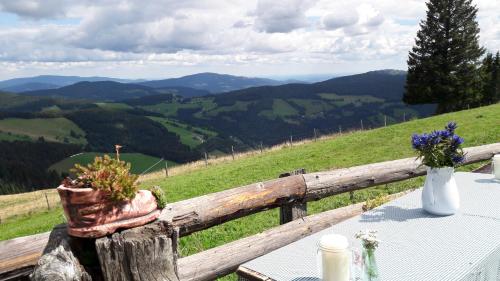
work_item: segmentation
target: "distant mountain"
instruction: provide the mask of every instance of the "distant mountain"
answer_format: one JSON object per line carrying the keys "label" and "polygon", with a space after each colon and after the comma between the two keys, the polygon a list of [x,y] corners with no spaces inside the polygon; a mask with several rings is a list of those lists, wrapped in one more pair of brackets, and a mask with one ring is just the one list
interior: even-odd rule
{"label": "distant mountain", "polygon": [[212,94],[209,91],[205,90],[191,88],[187,87],[175,86],[170,86],[172,87],[156,88],[155,89],[156,91],[163,94],[168,93],[178,95],[187,98],[191,97],[195,97],[208,95]]}
{"label": "distant mountain", "polygon": [[8,87],[2,88],[3,92],[4,91],[15,93],[30,91],[40,90],[49,89],[54,89],[60,87],[60,86],[54,84],[35,82],[30,82],[28,83],[18,84]]}
{"label": "distant mountain", "polygon": [[338,94],[357,95],[372,95],[381,98],[400,101],[402,98],[406,77],[406,71],[396,70],[379,70],[365,73],[340,77],[335,78],[313,84],[317,91],[333,91]]}
{"label": "distant mountain", "polygon": [[285,82],[263,78],[253,78],[223,74],[211,73],[200,73],[177,78],[173,78],[160,80],[146,81],[138,84],[155,88],[160,88],[178,86],[186,87],[208,91],[212,93],[216,93],[227,92],[252,87],[268,85],[279,85],[287,83]]}
{"label": "distant mountain", "polygon": [[[90,82],[103,81],[110,81],[126,83],[141,82],[145,80],[135,80],[114,78],[104,77],[91,77],[71,76],[49,75],[42,75],[40,76],[28,77],[20,78],[16,78],[3,81],[0,81],[0,89],[10,88],[27,84],[37,83],[39,87],[43,87],[43,84],[46,84],[47,88],[42,88],[32,89],[30,90],[50,89],[54,86],[58,87],[67,86],[76,83],[86,81]],[[20,90],[15,92],[21,92]]]}
{"label": "distant mountain", "polygon": [[144,86],[135,84],[112,82],[114,81],[100,81],[98,82],[80,82],[67,86],[55,89],[31,91],[21,93],[22,95],[39,96],[53,96],[77,99],[86,99],[104,101],[113,101],[134,98],[150,95],[158,94],[157,90]]}
{"label": "distant mountain", "polygon": [[177,95],[184,97],[190,97],[201,96],[211,94],[207,91],[183,87],[174,87],[153,89],[153,88],[141,85],[129,83],[122,83],[110,81],[98,81],[96,82],[80,82],[64,87],[53,89],[30,91],[19,93],[20,95],[35,96],[47,96],[68,98],[75,99],[85,99],[101,101],[117,101],[142,97],[152,95],[166,94]]}
{"label": "distant mountain", "polygon": [[254,87],[225,93],[218,95],[216,99],[229,101],[246,100],[254,100],[263,99],[271,97],[284,99],[297,98],[313,98],[314,94],[331,93],[338,95],[361,96],[367,95],[378,98],[394,101],[401,101],[403,95],[406,76],[406,72],[397,70],[380,70],[359,74],[333,78],[325,81],[309,84],[297,83],[274,86],[268,86]]}

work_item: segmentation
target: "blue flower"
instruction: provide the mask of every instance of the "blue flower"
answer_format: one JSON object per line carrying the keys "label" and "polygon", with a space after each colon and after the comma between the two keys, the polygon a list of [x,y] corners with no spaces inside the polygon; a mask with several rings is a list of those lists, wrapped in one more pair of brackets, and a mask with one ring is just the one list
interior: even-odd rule
{"label": "blue flower", "polygon": [[457,135],[453,135],[451,141],[451,147],[454,149],[458,148],[464,141],[465,140]]}
{"label": "blue flower", "polygon": [[452,136],[452,132],[451,132],[447,130],[440,130],[442,131],[438,131],[438,133],[442,139],[446,139]]}
{"label": "blue flower", "polygon": [[452,161],[456,164],[462,163],[464,160],[464,156],[458,155],[456,155],[452,157]]}
{"label": "blue flower", "polygon": [[455,129],[458,127],[456,123],[454,122],[449,122],[445,128],[448,132],[453,133],[454,133]]}
{"label": "blue flower", "polygon": [[441,135],[440,131],[433,131],[429,136],[431,142],[435,145],[440,143],[441,141]]}
{"label": "blue flower", "polygon": [[422,145],[421,141],[420,140],[420,136],[417,134],[413,134],[412,137],[411,141],[412,143],[412,147],[415,149],[419,149]]}

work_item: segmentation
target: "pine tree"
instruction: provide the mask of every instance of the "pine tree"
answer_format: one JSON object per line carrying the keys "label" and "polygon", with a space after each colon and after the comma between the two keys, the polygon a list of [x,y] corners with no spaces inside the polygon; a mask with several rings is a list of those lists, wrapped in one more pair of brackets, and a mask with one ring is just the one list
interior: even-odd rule
{"label": "pine tree", "polygon": [[409,53],[408,64],[408,73],[403,101],[409,104],[438,103],[437,113],[442,113],[460,109],[478,103],[481,98],[481,80],[479,68],[480,59],[484,52],[483,48],[479,46],[479,27],[476,20],[477,8],[472,4],[472,0],[430,0],[427,4],[427,12],[426,19],[422,21],[415,41],[415,45]]}
{"label": "pine tree", "polygon": [[500,101],[500,52],[497,52],[494,57],[492,53],[488,53],[484,59],[481,68],[483,87],[482,97],[481,102],[483,104],[490,104],[495,103]]}

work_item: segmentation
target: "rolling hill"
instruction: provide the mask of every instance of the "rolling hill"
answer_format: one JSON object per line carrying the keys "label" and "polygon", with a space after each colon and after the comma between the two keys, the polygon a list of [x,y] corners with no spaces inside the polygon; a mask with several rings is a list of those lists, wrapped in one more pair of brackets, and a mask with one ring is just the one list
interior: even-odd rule
{"label": "rolling hill", "polygon": [[[292,137],[298,139],[313,136],[313,128],[324,133],[338,130],[340,125],[344,130],[360,128],[362,121],[365,128],[382,126],[386,117],[388,123],[395,123],[414,118],[419,118],[431,115],[435,109],[434,105],[407,106],[401,102],[404,90],[405,72],[389,70],[382,70],[344,77],[340,77],[313,84],[291,84],[272,86],[253,87],[215,95],[188,99],[175,99],[163,101],[158,97],[156,104],[146,102],[147,97],[134,100],[134,106],[149,111],[193,125],[210,129],[219,133],[219,138],[230,140],[241,149],[257,146],[261,142],[269,145],[281,142]],[[228,152],[227,143],[225,148],[215,145],[220,150]]]}
{"label": "rolling hill", "polygon": [[159,80],[148,81],[139,83],[139,84],[155,88],[162,88],[176,86],[180,86],[203,90],[215,93],[227,92],[246,88],[267,85],[278,85],[286,83],[286,82],[263,78],[254,78],[213,73],[199,73],[196,74],[185,76],[178,78],[174,78]]}
{"label": "rolling hill", "polygon": [[66,86],[80,82],[86,81],[90,82],[103,81],[110,81],[127,83],[134,82],[140,82],[144,80],[136,80],[124,79],[105,77],[90,77],[72,76],[50,75],[39,75],[41,76],[27,77],[17,78],[1,81],[0,82],[0,90],[10,91],[14,92],[18,92],[29,91],[23,88],[31,88],[35,87],[38,89],[28,89],[31,90],[36,90],[49,89]]}
{"label": "rolling hill", "polygon": [[29,83],[18,84],[3,88],[1,90],[14,93],[24,92],[28,91],[32,91],[50,89],[54,89],[60,87],[60,86],[53,84],[37,82],[27,82]]}
{"label": "rolling hill", "polygon": [[41,90],[20,93],[24,95],[35,96],[51,96],[78,99],[84,99],[104,101],[113,101],[133,98],[157,94],[159,93],[151,88],[144,86],[133,84],[122,83],[109,81],[86,82],[81,82],[55,89]]}

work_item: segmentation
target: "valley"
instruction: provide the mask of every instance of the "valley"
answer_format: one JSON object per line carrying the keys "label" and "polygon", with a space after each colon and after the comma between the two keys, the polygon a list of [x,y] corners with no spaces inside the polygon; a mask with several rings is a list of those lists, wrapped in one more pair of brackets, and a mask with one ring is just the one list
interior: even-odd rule
{"label": "valley", "polygon": [[[148,160],[131,158],[139,173],[149,166],[161,158],[174,163],[184,163],[201,159],[206,152],[209,157],[218,157],[235,151],[242,152],[264,146],[270,146],[292,140],[297,141],[319,135],[324,135],[344,131],[375,128],[432,115],[435,105],[406,105],[401,101],[406,73],[401,71],[381,70],[361,74],[335,78],[321,82],[308,84],[303,83],[281,84],[269,80],[210,74],[202,74],[177,80],[142,82],[137,84],[112,81],[82,81],[56,88],[16,93],[0,93],[0,142],[5,148],[17,142],[25,144],[43,142],[77,146],[76,152],[65,156],[43,166],[47,173],[68,174],[69,167],[75,163],[87,163],[93,153],[113,153],[115,144],[123,145],[123,152],[152,158]],[[249,87],[227,92],[209,92],[224,89],[215,85],[259,85],[268,81],[271,85]],[[23,181],[18,190],[31,189],[29,181]],[[69,157],[80,152],[79,157]],[[176,84],[183,80],[185,84]]]}

